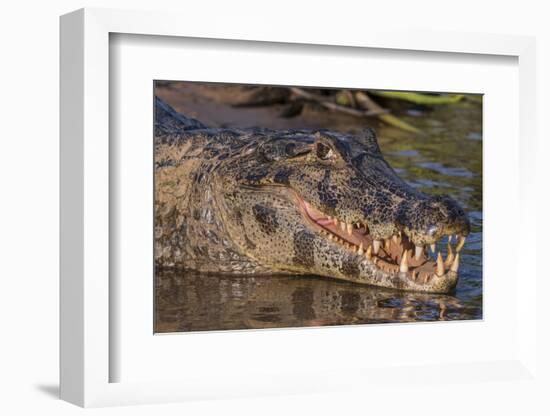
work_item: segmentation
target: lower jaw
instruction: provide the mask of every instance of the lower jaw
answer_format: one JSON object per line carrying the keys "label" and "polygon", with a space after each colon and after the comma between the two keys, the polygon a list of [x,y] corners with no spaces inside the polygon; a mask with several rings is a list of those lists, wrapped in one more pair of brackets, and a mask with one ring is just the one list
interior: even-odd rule
{"label": "lower jaw", "polygon": [[426,282],[415,281],[406,276],[401,273],[387,273],[372,264],[361,265],[357,276],[343,276],[344,279],[354,282],[392,289],[408,291],[429,293],[448,294],[453,292],[456,286],[458,279],[458,274],[449,270],[445,275],[435,277]]}
{"label": "lower jaw", "polygon": [[321,250],[326,250],[327,257],[336,259],[332,265],[326,265],[318,264],[309,269],[300,271],[309,274],[313,273],[318,275],[370,286],[404,291],[440,294],[448,294],[453,292],[458,281],[458,274],[450,270],[440,276],[434,273],[424,274],[414,280],[407,273],[387,271],[387,266],[380,260],[368,260],[364,256],[353,253],[337,244],[326,242],[326,245],[322,246]]}

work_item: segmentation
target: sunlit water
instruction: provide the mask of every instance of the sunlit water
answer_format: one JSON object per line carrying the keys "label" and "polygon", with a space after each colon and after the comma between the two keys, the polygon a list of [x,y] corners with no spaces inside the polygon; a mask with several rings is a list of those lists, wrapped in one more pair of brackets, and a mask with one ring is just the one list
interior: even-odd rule
{"label": "sunlit water", "polygon": [[[425,133],[419,137],[382,125],[376,125],[381,147],[386,158],[402,178],[421,191],[431,194],[449,194],[460,202],[469,213],[472,231],[461,253],[459,280],[456,290],[452,295],[436,295],[394,291],[318,277],[233,277],[199,274],[191,272],[163,272],[156,275],[155,332],[167,332],[359,324],[397,322],[482,319],[482,126],[480,105],[470,101],[465,102],[449,107],[442,106],[429,111],[421,108],[400,109],[402,118],[420,128]],[[446,251],[442,242],[439,250]]]}

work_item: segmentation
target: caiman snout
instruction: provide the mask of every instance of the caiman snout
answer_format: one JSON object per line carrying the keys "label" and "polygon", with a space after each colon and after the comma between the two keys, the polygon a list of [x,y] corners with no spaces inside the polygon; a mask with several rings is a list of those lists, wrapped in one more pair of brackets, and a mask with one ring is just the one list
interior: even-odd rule
{"label": "caiman snout", "polygon": [[457,202],[451,198],[446,196],[436,196],[410,205],[398,217],[399,226],[414,244],[418,246],[431,245],[435,243],[445,235],[450,236],[455,234],[458,238],[467,236],[470,231],[470,224],[467,215]]}

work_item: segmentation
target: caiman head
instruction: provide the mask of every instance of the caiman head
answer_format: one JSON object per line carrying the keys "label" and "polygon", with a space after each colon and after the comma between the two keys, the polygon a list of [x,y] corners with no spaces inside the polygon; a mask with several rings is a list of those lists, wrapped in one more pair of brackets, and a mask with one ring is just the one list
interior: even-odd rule
{"label": "caiman head", "polygon": [[[225,159],[218,167],[216,174],[218,204],[226,229],[243,253],[273,271],[319,275],[391,288],[426,292],[449,293],[457,284],[460,252],[470,229],[468,217],[456,201],[447,196],[429,196],[416,190],[400,179],[383,157],[373,130],[369,129],[356,136],[324,131],[293,131],[264,136],[264,140],[242,148]],[[444,238],[448,245],[446,258],[435,252],[436,242]]]}

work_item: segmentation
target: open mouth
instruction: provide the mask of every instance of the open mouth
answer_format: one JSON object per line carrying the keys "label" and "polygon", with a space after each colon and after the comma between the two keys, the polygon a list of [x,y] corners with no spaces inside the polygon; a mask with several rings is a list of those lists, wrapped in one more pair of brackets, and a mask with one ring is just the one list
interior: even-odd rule
{"label": "open mouth", "polygon": [[[386,273],[408,278],[418,284],[423,284],[442,277],[451,272],[457,274],[459,266],[459,254],[465,242],[465,237],[457,235],[453,238],[452,234],[441,238],[447,240],[447,251],[445,256],[440,252],[436,252],[436,243],[430,245],[431,257],[426,246],[415,246],[403,232],[378,241],[370,235],[368,225],[360,223],[350,224],[324,214],[299,197],[299,203],[304,215],[321,234],[334,243],[364,258],[378,269]],[[451,246],[456,241],[456,247]]]}

